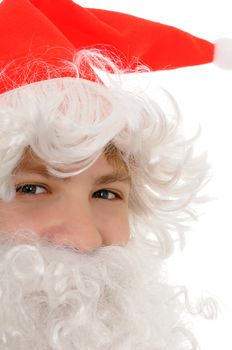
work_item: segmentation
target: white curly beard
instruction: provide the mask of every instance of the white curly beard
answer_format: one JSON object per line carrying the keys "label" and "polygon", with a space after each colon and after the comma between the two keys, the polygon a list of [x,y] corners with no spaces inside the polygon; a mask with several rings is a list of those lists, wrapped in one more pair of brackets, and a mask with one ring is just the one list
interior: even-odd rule
{"label": "white curly beard", "polygon": [[7,239],[3,233],[0,237],[0,349],[5,350],[105,350],[171,350],[194,349],[193,341],[183,322],[185,315],[185,308],[176,297],[174,287],[168,286],[163,275],[163,259],[155,256],[152,247],[139,237],[132,238],[126,247],[114,246],[107,246],[90,253],[82,253],[69,247],[56,246],[36,238],[30,231],[31,238],[21,239]]}

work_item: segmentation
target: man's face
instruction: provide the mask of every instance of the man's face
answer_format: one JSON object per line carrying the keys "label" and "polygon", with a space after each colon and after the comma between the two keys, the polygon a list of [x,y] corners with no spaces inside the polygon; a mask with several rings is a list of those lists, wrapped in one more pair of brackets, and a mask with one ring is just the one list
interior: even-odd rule
{"label": "man's face", "polygon": [[133,234],[129,241],[130,233],[128,216],[129,208],[130,179],[123,167],[117,167],[103,155],[87,170],[66,180],[45,175],[44,162],[27,154],[14,172],[14,180],[17,191],[16,197],[9,203],[0,201],[0,345],[1,350],[55,350],[59,349],[74,350],[151,349],[178,349],[183,340],[179,330],[179,313],[182,309],[176,300],[174,290],[164,283],[162,273],[162,259],[155,254],[153,245],[148,244],[133,227]]}
{"label": "man's face", "polygon": [[17,192],[15,198],[9,203],[0,200],[0,229],[5,231],[14,232],[20,229],[32,229],[40,236],[54,242],[67,244],[82,251],[90,251],[105,245],[126,245],[129,239],[128,205],[130,188],[130,180],[125,171],[117,169],[111,165],[103,154],[89,169],[80,174],[64,179],[47,175],[44,162],[27,152],[14,174],[15,187]]}

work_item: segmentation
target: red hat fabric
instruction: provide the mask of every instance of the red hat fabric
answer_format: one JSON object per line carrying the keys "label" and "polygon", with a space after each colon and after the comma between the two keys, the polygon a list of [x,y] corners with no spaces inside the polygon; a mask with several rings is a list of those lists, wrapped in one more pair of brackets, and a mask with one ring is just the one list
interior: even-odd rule
{"label": "red hat fabric", "polygon": [[176,28],[150,21],[126,14],[103,10],[82,8],[70,0],[56,0],[56,6],[53,0],[32,0],[31,2],[50,19],[55,26],[65,35],[76,48],[98,45],[111,45],[128,57],[127,58],[129,62],[132,56],[138,58],[154,70],[167,69],[199,64],[211,62],[213,58],[213,44],[193,36]]}
{"label": "red hat fabric", "polygon": [[[0,41],[0,72],[1,76],[0,91],[2,93],[16,87],[47,78],[41,69],[35,74],[31,73],[26,77],[21,74],[21,67],[26,65],[33,60],[34,64],[42,60],[57,67],[61,66],[61,60],[73,61],[73,55],[77,50],[92,47],[102,48],[106,46],[108,50],[115,50],[125,58],[125,65],[138,60],[153,70],[172,69],[187,66],[202,64],[212,62],[214,58],[214,45],[208,41],[198,38],[176,28],[129,15],[111,11],[84,8],[69,0],[4,0],[0,5],[0,30],[1,34]],[[67,68],[63,71],[62,76],[73,76],[72,71]]]}

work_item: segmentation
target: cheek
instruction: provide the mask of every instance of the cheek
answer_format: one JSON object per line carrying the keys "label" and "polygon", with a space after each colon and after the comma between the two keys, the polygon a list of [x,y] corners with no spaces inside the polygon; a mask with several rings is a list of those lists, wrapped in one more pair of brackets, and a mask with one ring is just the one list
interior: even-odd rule
{"label": "cheek", "polygon": [[[0,201],[0,230],[4,230],[15,231],[22,228],[29,229],[42,233],[46,226],[57,221],[57,218],[65,217],[64,211],[61,211],[59,206],[47,205],[44,202],[40,203],[39,202],[13,203],[7,204]],[[96,227],[101,234],[106,245],[116,244],[117,245],[126,245],[130,237],[130,232],[128,214],[128,205],[125,203],[109,203],[102,200],[92,202],[91,206],[92,214],[92,218]]]}
{"label": "cheek", "polygon": [[99,231],[102,235],[106,244],[115,244],[126,245],[130,237],[130,231],[128,213],[128,206],[124,205],[107,204],[103,203],[102,205],[95,206],[94,211],[95,223]]}
{"label": "cheek", "polygon": [[16,229],[20,220],[21,216],[18,210],[11,204],[13,203],[7,204],[1,200],[0,203],[0,229],[3,230],[8,229],[6,230],[11,230]]}
{"label": "cheek", "polygon": [[6,229],[12,231],[23,228],[27,229],[38,230],[42,224],[48,217],[48,212],[42,211],[38,211],[38,208],[36,208],[32,205],[30,206],[17,203],[11,203],[7,204],[1,201],[0,204],[0,229],[2,230]]}
{"label": "cheek", "polygon": [[107,227],[107,231],[102,228],[102,233],[105,238],[106,243],[110,245],[110,244],[114,244],[125,245],[128,243],[130,236],[130,230],[128,220],[127,218],[122,218],[120,219],[112,219],[110,223],[110,220]]}

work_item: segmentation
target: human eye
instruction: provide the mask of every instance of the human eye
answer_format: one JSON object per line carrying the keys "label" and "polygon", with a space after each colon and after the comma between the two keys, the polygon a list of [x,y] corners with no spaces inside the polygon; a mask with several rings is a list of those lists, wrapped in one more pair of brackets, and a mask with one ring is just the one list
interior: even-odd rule
{"label": "human eye", "polygon": [[43,191],[45,190],[47,193],[47,191],[46,187],[41,185],[35,184],[23,184],[25,185],[21,185],[15,188],[17,193],[21,193],[31,195],[36,195],[44,193]]}
{"label": "human eye", "polygon": [[122,199],[122,197],[117,193],[106,189],[103,189],[99,190],[95,192],[94,191],[93,197],[96,198],[111,200],[113,200]]}

